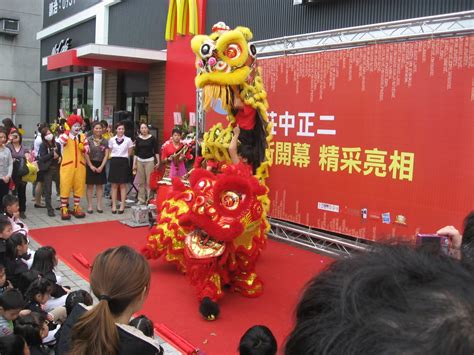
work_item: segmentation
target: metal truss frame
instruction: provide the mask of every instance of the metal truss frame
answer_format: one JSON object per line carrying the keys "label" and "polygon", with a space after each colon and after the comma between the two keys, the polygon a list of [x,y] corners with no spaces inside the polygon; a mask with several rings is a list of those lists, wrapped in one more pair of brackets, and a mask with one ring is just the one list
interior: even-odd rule
{"label": "metal truss frame", "polygon": [[274,239],[278,239],[302,246],[325,254],[329,256],[338,258],[343,257],[349,257],[352,252],[363,252],[370,249],[370,245],[364,240],[359,239],[351,240],[315,230],[309,227],[302,226],[270,218],[269,219],[271,227],[268,235]]}
{"label": "metal truss frame", "polygon": [[378,43],[398,41],[403,41],[427,38],[462,35],[474,33],[474,10],[455,13],[426,17],[355,27],[277,38],[253,42],[257,46],[258,57],[266,57],[288,55],[334,49],[339,49]]}

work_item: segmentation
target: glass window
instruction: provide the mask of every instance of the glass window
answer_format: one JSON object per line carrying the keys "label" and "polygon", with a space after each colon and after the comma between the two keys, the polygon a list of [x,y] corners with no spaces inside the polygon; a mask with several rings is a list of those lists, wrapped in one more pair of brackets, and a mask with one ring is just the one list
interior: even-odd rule
{"label": "glass window", "polygon": [[93,96],[94,88],[93,81],[93,76],[88,76],[87,79],[87,106],[88,104],[91,108],[93,105]]}
{"label": "glass window", "polygon": [[59,109],[62,109],[68,112],[70,111],[70,81],[71,80],[67,79],[65,80],[61,80],[60,83],[60,92]]}
{"label": "glass window", "polygon": [[48,122],[52,122],[56,120],[59,116],[58,107],[58,81],[52,81],[48,83]]}
{"label": "glass window", "polygon": [[74,109],[82,107],[83,104],[85,104],[84,85],[84,77],[80,77],[78,78],[74,78],[73,81],[73,91],[72,104],[72,108]]}

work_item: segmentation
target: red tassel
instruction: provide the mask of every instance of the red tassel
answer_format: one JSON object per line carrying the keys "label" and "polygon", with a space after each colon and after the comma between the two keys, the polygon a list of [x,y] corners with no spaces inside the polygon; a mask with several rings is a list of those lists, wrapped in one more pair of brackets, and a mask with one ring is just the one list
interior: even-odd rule
{"label": "red tassel", "polygon": [[155,328],[159,335],[176,347],[186,355],[193,355],[198,353],[199,349],[198,349],[188,341],[173,331],[163,324],[158,324]]}
{"label": "red tassel", "polygon": [[91,264],[89,262],[83,255],[84,254],[78,253],[72,253],[73,256],[80,264],[89,269],[92,268]]}

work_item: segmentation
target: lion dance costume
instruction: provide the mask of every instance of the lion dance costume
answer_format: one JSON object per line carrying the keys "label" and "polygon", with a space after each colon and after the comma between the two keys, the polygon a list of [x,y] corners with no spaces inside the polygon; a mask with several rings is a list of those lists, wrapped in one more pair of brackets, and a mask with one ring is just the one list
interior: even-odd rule
{"label": "lion dance costume", "polygon": [[[61,210],[61,219],[66,220],[71,219],[71,214],[77,218],[85,218],[85,213],[81,210],[80,203],[80,199],[84,193],[86,170],[86,164],[84,154],[88,152],[88,144],[85,135],[81,132],[83,121],[79,115],[71,114],[66,122],[70,129],[65,131],[59,138],[59,141],[63,148],[62,155],[62,160],[60,168],[60,188]],[[69,198],[71,191],[73,192],[74,204],[73,209],[70,211],[68,207]]]}
{"label": "lion dance costume", "polygon": [[[165,260],[176,265],[179,270],[186,274],[191,284],[196,289],[201,314],[208,320],[215,320],[219,313],[218,301],[223,295],[224,286],[247,297],[257,297],[263,293],[263,283],[256,271],[256,264],[261,252],[265,248],[269,226],[266,216],[269,208],[268,189],[265,184],[270,163],[268,145],[271,139],[271,130],[266,113],[268,106],[259,71],[256,64],[256,51],[254,45],[248,42],[252,39],[252,34],[248,28],[241,27],[231,30],[223,23],[218,23],[210,36],[200,35],[194,37],[191,44],[196,57],[196,67],[198,71],[196,86],[203,89],[203,103],[206,111],[218,102],[228,112],[226,128],[220,123],[212,127],[204,136],[202,154],[203,162],[218,168],[212,172],[199,166],[192,170],[187,182],[175,177],[172,181],[172,188],[166,199],[158,207],[157,222],[147,239],[147,244],[143,249],[144,256],[155,259],[163,256]],[[237,124],[241,127],[240,144],[248,144],[255,148],[255,159],[252,170],[244,163],[232,164],[228,150],[231,141],[233,128]],[[233,104],[238,98],[241,104],[238,110]]]}

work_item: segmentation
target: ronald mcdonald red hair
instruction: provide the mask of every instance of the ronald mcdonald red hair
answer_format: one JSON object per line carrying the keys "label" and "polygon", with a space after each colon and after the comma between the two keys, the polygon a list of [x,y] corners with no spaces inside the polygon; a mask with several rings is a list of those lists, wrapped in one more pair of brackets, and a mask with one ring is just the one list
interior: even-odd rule
{"label": "ronald mcdonald red hair", "polygon": [[75,114],[71,114],[68,118],[67,121],[67,125],[71,128],[75,123],[79,123],[81,125],[83,124],[83,120],[81,116]]}

